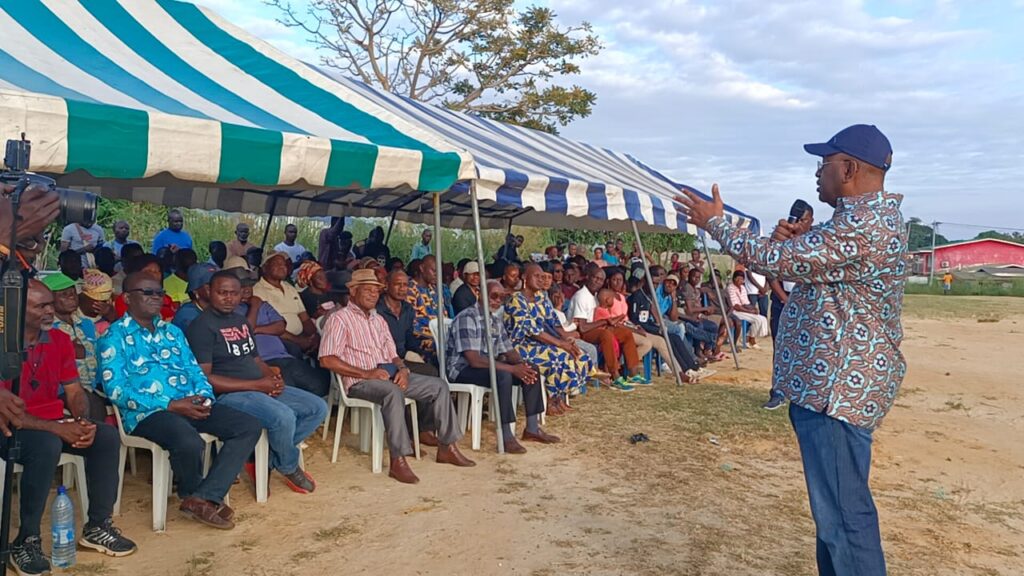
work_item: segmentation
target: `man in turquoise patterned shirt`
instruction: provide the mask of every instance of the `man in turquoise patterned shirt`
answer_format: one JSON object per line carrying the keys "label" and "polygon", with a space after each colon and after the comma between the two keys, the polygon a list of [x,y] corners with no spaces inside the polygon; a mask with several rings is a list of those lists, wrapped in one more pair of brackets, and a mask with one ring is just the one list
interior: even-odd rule
{"label": "man in turquoise patterned shirt", "polygon": [[715,184],[710,202],[690,192],[680,199],[689,222],[707,231],[730,254],[750,270],[798,283],[783,311],[774,356],[774,386],[790,400],[790,418],[800,446],[811,507],[817,530],[817,563],[821,576],[873,576],[886,574],[876,511],[869,486],[872,434],[891,407],[907,368],[899,348],[902,339],[901,312],[905,280],[906,230],[900,207],[902,196],[885,191],[884,179],[893,157],[888,139],[875,126],[855,125],[842,130],[826,143],[805,145],[806,152],[821,157],[816,174],[820,199],[836,209],[831,219],[800,235],[796,225],[781,220],[771,239],[759,238],[756,233],[735,227],[723,218],[723,204]]}
{"label": "man in turquoise patterned shirt", "polygon": [[[262,428],[257,418],[215,402],[213,390],[180,329],[161,319],[159,314],[164,294],[161,282],[137,272],[123,282],[128,311],[122,318],[112,324],[98,344],[100,378],[110,399],[120,410],[125,431],[156,443],[169,452],[172,471],[178,479],[178,493],[182,500],[180,508],[185,515],[207,525],[221,529],[233,529],[233,511],[222,501],[260,437]],[[203,460],[206,445],[199,433],[209,433],[224,442],[207,474],[203,476]]]}

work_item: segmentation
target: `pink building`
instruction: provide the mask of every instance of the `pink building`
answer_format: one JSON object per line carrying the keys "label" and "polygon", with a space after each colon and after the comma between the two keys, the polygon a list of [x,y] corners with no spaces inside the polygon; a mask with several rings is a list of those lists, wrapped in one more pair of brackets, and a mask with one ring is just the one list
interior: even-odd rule
{"label": "pink building", "polygon": [[[981,239],[944,245],[935,247],[935,271],[940,272],[946,269],[957,270],[985,265],[1006,265],[1010,264],[1024,266],[1024,245],[997,239]],[[927,275],[931,269],[933,255],[931,250],[924,250],[909,253],[912,259],[912,275]]]}

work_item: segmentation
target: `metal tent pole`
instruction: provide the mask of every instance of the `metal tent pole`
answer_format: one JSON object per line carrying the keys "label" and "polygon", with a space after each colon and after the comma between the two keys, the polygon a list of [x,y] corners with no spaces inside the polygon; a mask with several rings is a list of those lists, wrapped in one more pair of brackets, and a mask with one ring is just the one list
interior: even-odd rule
{"label": "metal tent pole", "polygon": [[705,239],[701,237],[701,242],[703,246],[710,270],[712,282],[715,288],[719,303],[721,304],[723,315],[723,319],[726,323],[728,337],[736,369],[740,370],[740,364],[738,358],[738,351],[735,340],[735,337],[732,325],[732,321],[729,315],[729,310],[726,310],[726,304],[722,297],[722,293],[714,265],[709,248]]}
{"label": "metal tent pole", "polygon": [[[677,382],[677,386],[683,386],[682,375],[682,369],[678,364],[672,348],[672,341],[670,341],[666,320],[662,315],[660,311],[660,305],[658,304],[655,290],[646,253],[635,221],[631,220],[632,227],[634,234],[637,246],[640,251],[646,279],[647,285],[650,291],[650,298],[651,306],[658,319],[662,334],[670,353],[670,362]],[[673,293],[672,298],[672,306],[676,306],[675,297]]]}
{"label": "metal tent pole", "polygon": [[260,248],[261,252],[265,252],[265,249],[271,226],[273,221],[279,196],[275,191],[272,195],[271,204],[267,223],[266,224],[261,242]]}
{"label": "metal tent pole", "polygon": [[397,209],[392,212],[384,243],[386,247],[388,245],[395,221],[397,213]]}
{"label": "metal tent pole", "polygon": [[444,322],[445,312],[445,306],[443,292],[443,274],[442,251],[440,228],[441,223],[440,204],[440,193],[434,193],[433,198],[435,236],[434,257],[435,255],[437,277],[436,281],[437,299],[437,320],[438,334],[434,335],[436,345],[439,370],[444,371],[446,366],[445,358],[446,350],[446,331]]}
{"label": "metal tent pole", "polygon": [[[491,326],[491,313],[489,305],[489,299],[479,211],[478,193],[475,180],[470,182],[471,201],[477,250],[478,263],[480,268],[481,284],[481,298],[483,311],[485,332],[488,345],[488,364],[491,386],[491,393],[495,410],[498,415],[501,413],[496,383],[496,363]],[[497,419],[496,433],[497,449],[499,454],[504,454],[504,441],[500,415]]]}

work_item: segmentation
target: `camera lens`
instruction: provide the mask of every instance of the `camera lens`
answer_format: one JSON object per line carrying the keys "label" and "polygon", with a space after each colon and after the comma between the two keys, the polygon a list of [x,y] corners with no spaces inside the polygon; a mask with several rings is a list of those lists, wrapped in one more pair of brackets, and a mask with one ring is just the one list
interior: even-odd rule
{"label": "camera lens", "polygon": [[97,206],[97,196],[91,193],[77,190],[62,188],[57,188],[60,200],[60,221],[67,223],[77,223],[82,224],[95,222]]}

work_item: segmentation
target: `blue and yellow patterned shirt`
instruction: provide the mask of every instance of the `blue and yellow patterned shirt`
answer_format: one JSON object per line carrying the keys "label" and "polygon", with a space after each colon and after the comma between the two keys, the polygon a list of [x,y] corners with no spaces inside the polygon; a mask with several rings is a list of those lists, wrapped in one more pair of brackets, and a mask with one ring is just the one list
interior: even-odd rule
{"label": "blue and yellow patterned shirt", "polygon": [[906,363],[899,349],[902,339],[901,314],[906,272],[907,233],[900,208],[903,196],[882,191],[858,197],[841,198],[832,218],[803,235],[781,242],[761,238],[718,217],[709,220],[708,231],[738,262],[759,273],[798,283],[783,311],[775,347],[773,383],[792,403],[869,430],[875,429],[891,407],[906,371]]}
{"label": "blue and yellow patterned shirt", "polygon": [[167,409],[169,402],[190,396],[203,396],[214,400],[214,392],[202,370],[197,363],[186,338],[179,328],[159,318],[155,319],[152,333],[138,323],[129,313],[113,323],[97,345],[100,379],[109,399],[120,409],[125,431],[131,433],[139,422],[155,412]]}

